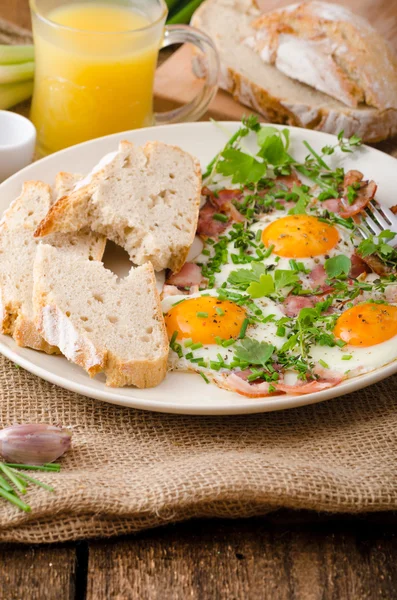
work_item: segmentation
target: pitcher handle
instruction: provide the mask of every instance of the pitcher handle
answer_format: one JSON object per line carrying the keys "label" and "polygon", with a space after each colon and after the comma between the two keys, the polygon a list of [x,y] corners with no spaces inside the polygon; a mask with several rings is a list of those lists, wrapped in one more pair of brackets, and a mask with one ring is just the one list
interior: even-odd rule
{"label": "pitcher handle", "polygon": [[167,124],[181,122],[196,121],[204,114],[215,95],[218,89],[219,61],[218,53],[212,40],[204,33],[193,27],[185,25],[170,25],[165,27],[165,31],[162,46],[162,48],[175,44],[186,43],[190,43],[194,45],[204,53],[204,57],[206,61],[206,72],[204,86],[198,95],[190,102],[178,108],[168,111],[159,113],[155,113],[155,120],[156,124]]}

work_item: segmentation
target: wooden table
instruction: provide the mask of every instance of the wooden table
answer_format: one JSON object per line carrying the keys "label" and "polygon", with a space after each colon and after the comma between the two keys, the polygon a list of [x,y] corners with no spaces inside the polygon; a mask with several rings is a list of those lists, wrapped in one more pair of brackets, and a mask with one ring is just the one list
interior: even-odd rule
{"label": "wooden table", "polygon": [[[296,600],[392,600],[397,597],[397,516],[389,513],[357,516],[322,516],[311,513],[280,511],[263,518],[229,521],[211,520],[190,522],[141,533],[127,538],[32,547],[0,544],[0,600],[52,600],[75,599],[100,600],[104,599],[173,600]],[[31,27],[27,0],[0,0],[0,16],[25,27]]]}

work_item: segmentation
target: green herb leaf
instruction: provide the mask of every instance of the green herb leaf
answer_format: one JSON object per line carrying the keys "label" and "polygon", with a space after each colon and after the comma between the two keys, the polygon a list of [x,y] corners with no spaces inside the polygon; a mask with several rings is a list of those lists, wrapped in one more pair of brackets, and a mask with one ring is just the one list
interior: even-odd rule
{"label": "green herb leaf", "polygon": [[284,147],[284,143],[277,131],[277,134],[272,135],[265,138],[257,155],[261,157],[269,164],[274,166],[278,166],[283,165],[290,162],[290,158]]}
{"label": "green herb leaf", "polygon": [[329,278],[333,278],[337,277],[341,275],[348,275],[351,268],[351,259],[344,255],[338,255],[333,257],[326,260],[324,266],[326,272]]}
{"label": "green herb leaf", "polygon": [[276,270],[274,274],[274,282],[276,291],[278,291],[285,287],[295,285],[299,280],[297,273],[291,270]]}
{"label": "green herb leaf", "polygon": [[248,338],[246,338],[235,348],[235,356],[240,360],[253,365],[260,365],[264,367],[271,358],[275,349],[274,346],[265,342],[260,342],[256,340]]}
{"label": "green herb leaf", "polygon": [[381,232],[378,237],[379,241],[389,240],[393,240],[396,236],[397,235],[396,233],[389,230],[385,230]]}
{"label": "green herb leaf", "polygon": [[310,201],[310,195],[305,190],[307,189],[306,186],[298,186],[297,184],[293,184],[292,192],[298,195],[298,200],[293,208],[289,210],[288,214],[292,215],[297,214],[306,214],[306,208]]}
{"label": "green herb leaf", "polygon": [[227,177],[232,176],[232,183],[237,183],[245,185],[251,183],[256,183],[265,176],[267,170],[267,166],[265,162],[260,162],[253,157],[235,148],[226,148],[221,154],[223,160],[218,163],[216,168],[217,172]]}
{"label": "green herb leaf", "polygon": [[259,283],[261,276],[267,272],[266,266],[258,262],[252,264],[252,269],[239,269],[230,273],[227,280],[231,285],[245,289],[253,282]]}
{"label": "green herb leaf", "polygon": [[370,255],[375,253],[377,249],[377,244],[373,241],[374,240],[370,238],[364,240],[359,244],[358,249],[359,254],[364,258]]}
{"label": "green herb leaf", "polygon": [[375,254],[384,262],[386,262],[395,266],[397,263],[397,250],[385,242],[393,240],[397,234],[389,230],[385,230],[380,233],[378,237],[374,236],[371,236],[360,243],[357,249],[360,256],[364,257]]}
{"label": "green herb leaf", "polygon": [[272,126],[270,126],[264,125],[266,126],[261,126],[257,133],[257,142],[259,147],[262,147],[268,138],[278,134],[279,133],[277,128]]}
{"label": "green herb leaf", "polygon": [[357,188],[358,190],[359,185],[358,183],[358,187],[354,184],[352,185],[347,186],[347,198],[349,205],[352,205],[356,199],[358,195]]}
{"label": "green herb leaf", "polygon": [[259,282],[252,282],[247,289],[248,294],[253,298],[259,298],[264,296],[268,296],[275,291],[274,280],[270,274],[265,274],[260,276]]}

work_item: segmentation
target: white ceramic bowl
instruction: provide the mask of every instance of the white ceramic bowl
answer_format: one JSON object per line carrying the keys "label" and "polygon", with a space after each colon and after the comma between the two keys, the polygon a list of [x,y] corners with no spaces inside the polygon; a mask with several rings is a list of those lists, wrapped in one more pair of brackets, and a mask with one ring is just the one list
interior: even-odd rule
{"label": "white ceramic bowl", "polygon": [[33,158],[36,140],[36,131],[34,125],[26,118],[13,112],[0,110],[0,182],[4,180],[29,164]]}

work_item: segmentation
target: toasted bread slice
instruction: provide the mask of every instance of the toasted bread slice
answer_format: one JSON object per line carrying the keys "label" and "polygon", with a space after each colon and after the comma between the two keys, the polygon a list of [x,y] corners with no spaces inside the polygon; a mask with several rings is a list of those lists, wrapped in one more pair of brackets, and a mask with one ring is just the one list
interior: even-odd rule
{"label": "toasted bread slice", "polygon": [[83,175],[79,174],[74,174],[66,172],[59,172],[55,179],[55,188],[57,199],[58,199],[68,194],[73,190],[77,183],[83,179]]}
{"label": "toasted bread slice", "polygon": [[38,248],[34,268],[34,282],[33,301],[36,327],[50,345],[58,346],[62,352],[70,361],[83,367],[91,377],[104,371],[107,385],[118,387],[128,385],[134,385],[141,388],[157,386],[166,375],[168,351],[168,342],[152,265],[148,263],[132,269],[126,279],[118,280],[116,275],[105,268],[101,262],[88,260],[76,254],[70,255],[59,249],[42,243]]}
{"label": "toasted bread slice", "polygon": [[[19,346],[29,347],[49,353],[59,353],[58,349],[48,345],[38,333],[33,322],[32,292],[33,286],[33,266],[35,254],[39,241],[33,235],[35,228],[48,211],[52,202],[52,192],[50,186],[41,182],[26,182],[20,195],[5,212],[0,223],[0,325],[2,333],[12,335]],[[101,259],[104,251],[106,241],[102,236],[94,235],[90,232],[86,231],[78,234],[54,235],[47,239],[49,243],[97,260]]]}
{"label": "toasted bread slice", "polygon": [[182,267],[194,238],[197,225],[201,188],[201,170],[197,160],[179,148],[159,142],[150,142],[140,148],[128,142],[122,142],[117,153],[112,160],[77,184],[71,193],[58,200],[37,228],[35,235],[40,237],[56,232],[73,232],[88,227],[112,240],[126,249],[133,263],[140,265],[150,261],[156,270],[168,268],[176,273]]}

